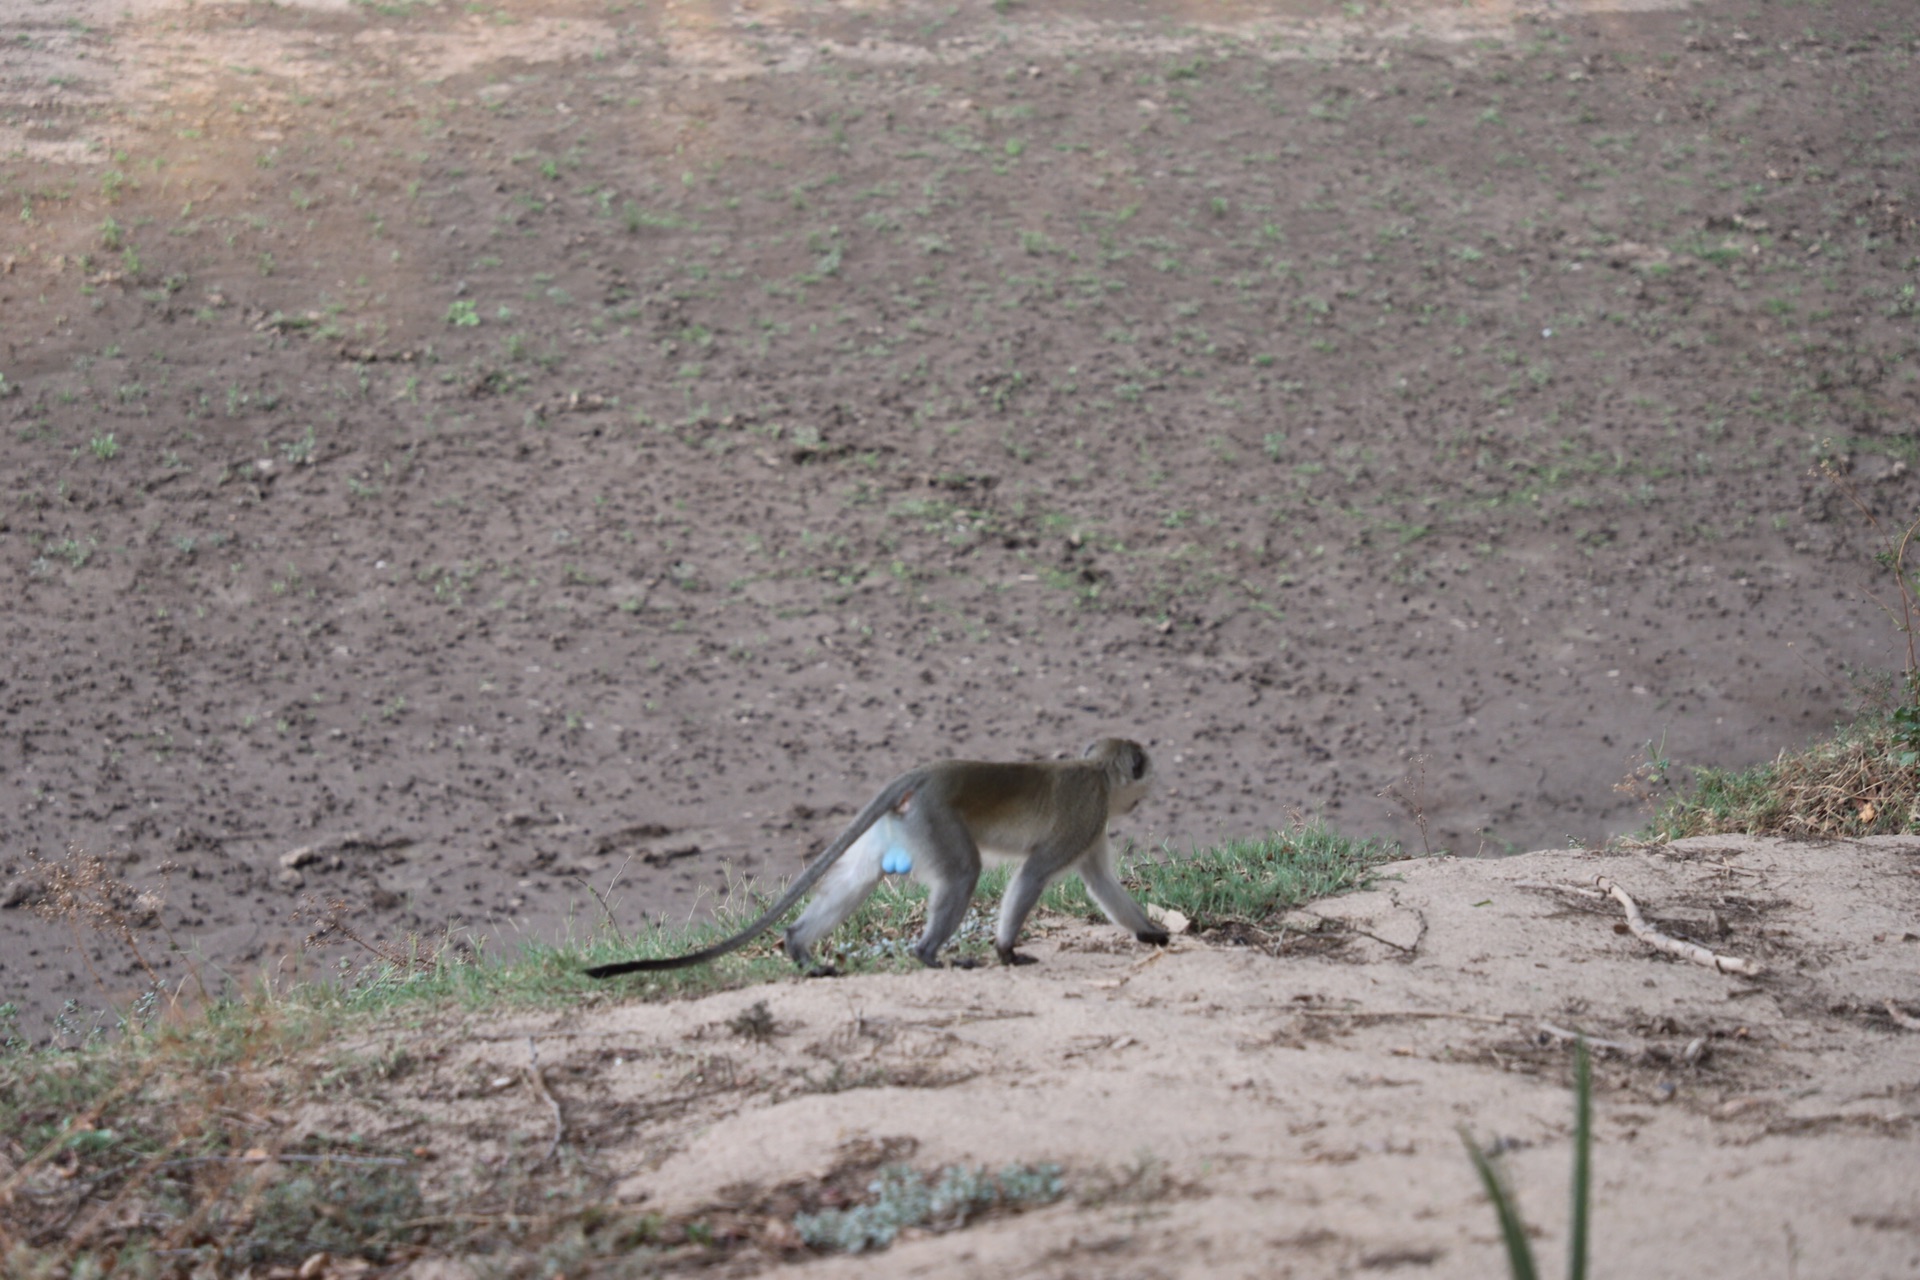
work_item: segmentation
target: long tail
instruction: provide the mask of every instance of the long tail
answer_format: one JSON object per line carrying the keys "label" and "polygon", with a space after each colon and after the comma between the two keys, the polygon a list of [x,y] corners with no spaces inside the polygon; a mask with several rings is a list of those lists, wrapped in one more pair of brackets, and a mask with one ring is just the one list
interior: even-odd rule
{"label": "long tail", "polygon": [[680,956],[622,961],[586,968],[586,975],[599,979],[632,972],[669,970],[707,962],[736,950],[777,922],[877,820],[896,807],[920,782],[918,771],[891,781],[853,820],[837,839],[797,877],[778,901],[742,930],[721,941]]}

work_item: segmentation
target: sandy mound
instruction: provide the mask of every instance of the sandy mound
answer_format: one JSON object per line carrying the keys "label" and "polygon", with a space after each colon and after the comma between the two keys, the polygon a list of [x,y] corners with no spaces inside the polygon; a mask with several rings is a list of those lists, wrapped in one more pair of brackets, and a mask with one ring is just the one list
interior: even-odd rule
{"label": "sandy mound", "polygon": [[[564,1144],[618,1201],[725,1222],[777,1185],[801,1185],[882,1150],[921,1166],[1059,1161],[1076,1191],[1056,1206],[946,1234],[910,1236],[882,1254],[814,1262],[765,1219],[746,1221],[758,1242],[730,1254],[731,1269],[806,1265],[838,1275],[1271,1276],[1402,1268],[1442,1276],[1490,1276],[1501,1268],[1492,1220],[1456,1131],[1500,1142],[1544,1258],[1563,1248],[1571,1111],[1566,1029],[1616,1043],[1596,1060],[1595,1259],[1599,1273],[1648,1277],[1790,1273],[1800,1258],[1833,1275],[1906,1275],[1920,1248],[1920,1200],[1912,1180],[1888,1175],[1911,1162],[1920,1042],[1886,1013],[1889,998],[1915,1008],[1920,839],[1890,838],[1823,846],[1718,837],[1635,851],[1545,851],[1502,861],[1414,860],[1387,867],[1376,890],[1318,904],[1262,949],[1183,938],[1165,952],[1144,951],[1106,927],[1061,922],[1031,942],[1038,966],[794,981],[673,1004],[623,1004],[464,1028],[435,1049],[406,1034],[424,1068],[301,1120],[306,1126],[432,1146],[441,1178],[552,1142],[552,1109],[526,1083],[529,1036],[565,1121]],[[1617,909],[1529,885],[1589,883],[1599,873],[1629,888],[1654,924],[1766,966],[1753,981],[1662,957],[1616,928]],[[756,1001],[773,1016],[772,1034],[745,1034]]]}

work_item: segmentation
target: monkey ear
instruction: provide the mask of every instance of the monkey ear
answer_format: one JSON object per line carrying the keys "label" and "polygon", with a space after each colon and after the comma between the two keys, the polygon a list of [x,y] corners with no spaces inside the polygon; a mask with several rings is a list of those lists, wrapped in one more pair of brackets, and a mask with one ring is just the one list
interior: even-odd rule
{"label": "monkey ear", "polygon": [[1136,781],[1144,777],[1148,769],[1148,758],[1144,752],[1136,750],[1134,757],[1133,776]]}

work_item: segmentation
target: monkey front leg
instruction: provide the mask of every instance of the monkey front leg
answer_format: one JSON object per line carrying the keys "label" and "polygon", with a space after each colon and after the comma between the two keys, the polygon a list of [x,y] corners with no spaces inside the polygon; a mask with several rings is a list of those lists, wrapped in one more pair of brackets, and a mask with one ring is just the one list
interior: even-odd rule
{"label": "monkey front leg", "polygon": [[1137,940],[1154,945],[1166,945],[1169,941],[1168,933],[1152,921],[1136,901],[1126,892],[1113,868],[1111,849],[1103,840],[1102,846],[1083,859],[1079,868],[1083,882],[1094,901],[1113,922],[1133,933]]}

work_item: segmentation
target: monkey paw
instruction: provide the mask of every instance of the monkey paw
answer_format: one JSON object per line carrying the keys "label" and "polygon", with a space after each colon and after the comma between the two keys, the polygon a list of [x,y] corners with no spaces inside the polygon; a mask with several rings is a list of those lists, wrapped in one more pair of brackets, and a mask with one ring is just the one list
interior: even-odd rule
{"label": "monkey paw", "polygon": [[1016,951],[1011,948],[997,949],[1000,961],[1003,965],[1018,966],[1039,963],[1035,958]]}
{"label": "monkey paw", "polygon": [[1168,933],[1162,930],[1155,930],[1150,932],[1143,932],[1136,935],[1138,941],[1158,946],[1167,946],[1170,940]]}
{"label": "monkey paw", "polygon": [[817,964],[804,971],[803,976],[807,978],[831,978],[840,976],[840,972],[835,966],[828,964]]}

